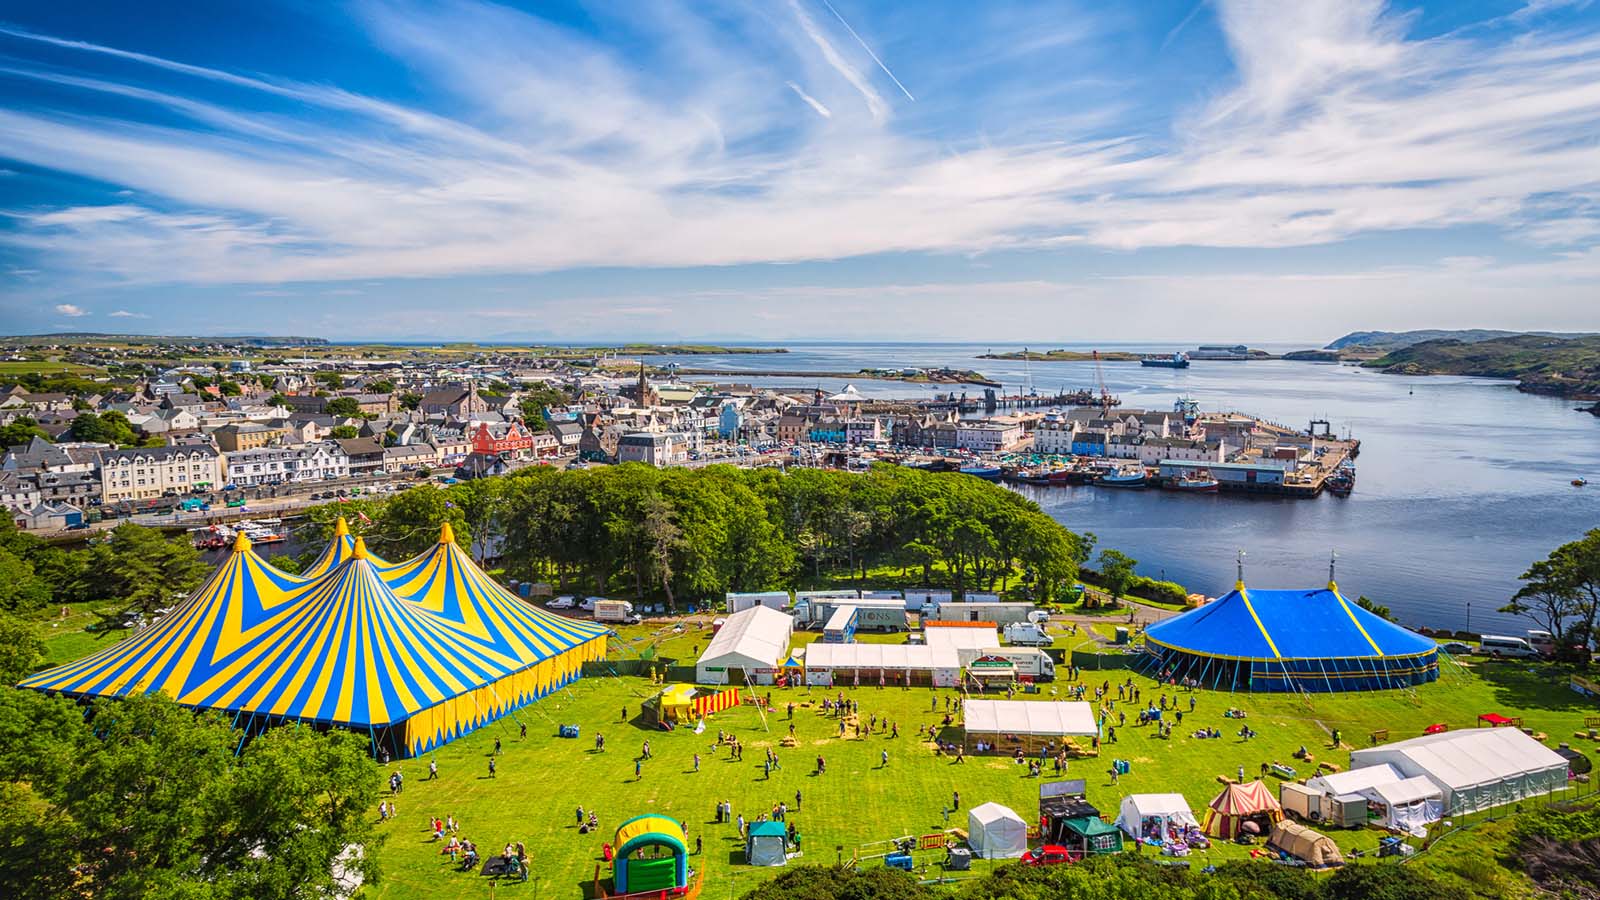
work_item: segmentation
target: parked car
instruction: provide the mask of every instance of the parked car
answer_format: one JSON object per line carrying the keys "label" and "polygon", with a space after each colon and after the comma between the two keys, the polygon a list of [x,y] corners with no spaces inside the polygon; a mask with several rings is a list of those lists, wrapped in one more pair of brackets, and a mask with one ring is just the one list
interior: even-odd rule
{"label": "parked car", "polygon": [[553,598],[547,605],[549,609],[571,609],[576,605],[574,597],[570,595],[564,595]]}
{"label": "parked car", "polygon": [[1440,644],[1439,648],[1441,651],[1455,655],[1463,655],[1472,653],[1472,647],[1468,644],[1458,641],[1449,641]]}
{"label": "parked car", "polygon": [[1019,861],[1024,865],[1033,866],[1043,866],[1070,863],[1074,860],[1070,851],[1062,845],[1047,844],[1038,848],[1026,851]]}

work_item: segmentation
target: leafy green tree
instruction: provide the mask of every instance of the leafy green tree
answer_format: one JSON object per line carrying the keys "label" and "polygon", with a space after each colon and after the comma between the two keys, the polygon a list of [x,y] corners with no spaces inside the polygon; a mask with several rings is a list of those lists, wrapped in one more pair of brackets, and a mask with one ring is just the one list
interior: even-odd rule
{"label": "leafy green tree", "polygon": [[198,586],[210,569],[191,545],[182,539],[168,540],[157,531],[131,523],[125,523],[112,530],[107,539],[92,546],[88,552],[81,575],[81,596],[89,601],[114,601],[125,611],[149,615],[185,596]]}
{"label": "leafy green tree", "polygon": [[332,372],[319,372],[314,377],[314,382],[324,385],[333,390],[341,389],[344,385],[344,378],[341,374]]}
{"label": "leafy green tree", "polygon": [[[1577,620],[1566,637],[1570,642],[1586,646],[1598,636],[1596,629],[1600,622],[1600,528],[1591,530],[1578,540],[1562,545],[1550,553],[1546,559],[1534,562],[1519,578],[1524,584],[1510,605],[1527,609],[1530,614],[1544,619],[1547,625],[1561,625],[1568,615]],[[1563,633],[1552,626],[1552,634]]]}
{"label": "leafy green tree", "polygon": [[276,392],[269,397],[266,402],[268,406],[279,407],[287,407],[289,402],[287,396],[280,392]]}
{"label": "leafy green tree", "polygon": [[567,392],[556,386],[548,384],[540,384],[524,389],[517,400],[526,425],[535,432],[541,432],[549,428],[545,412],[552,407],[564,406],[572,402],[572,398]]}
{"label": "leafy green tree", "polygon": [[[1136,578],[1135,569],[1138,561],[1117,550],[1108,548],[1101,551],[1097,561],[1104,589],[1114,598],[1119,601],[1124,597]],[[1085,604],[1090,604],[1086,594]]]}
{"label": "leafy green tree", "polygon": [[357,438],[361,436],[361,430],[353,425],[336,425],[328,430],[328,437],[332,438],[337,441],[346,441],[352,438]]}
{"label": "leafy green tree", "polygon": [[130,445],[136,442],[137,438],[127,418],[120,412],[112,410],[101,414],[90,412],[82,412],[74,419],[71,427],[72,433],[77,440],[89,442],[109,443],[124,446]]}
{"label": "leafy green tree", "polygon": [[52,592],[50,584],[38,576],[30,562],[5,547],[0,547],[0,611],[27,612],[44,608],[51,602]]}
{"label": "leafy green tree", "polygon": [[224,380],[217,384],[220,393],[224,396],[236,397],[242,395],[242,388],[237,382],[229,380]]}
{"label": "leafy green tree", "polygon": [[9,447],[24,445],[30,442],[34,437],[38,437],[50,440],[48,433],[38,426],[38,422],[33,418],[26,416],[19,416],[8,425],[0,426],[0,446]]}
{"label": "leafy green tree", "polygon": [[97,701],[89,718],[68,702],[8,689],[0,701],[0,830],[0,895],[26,900],[72,896],[125,897],[265,898],[277,900],[334,894],[333,863],[350,843],[365,850],[353,864],[369,877],[376,875],[377,842],[368,810],[378,797],[364,738],[346,732],[283,727],[255,738],[238,754],[239,738],[224,715],[197,714],[158,694]]}
{"label": "leafy green tree", "polygon": [[298,557],[285,554],[277,554],[270,557],[268,561],[270,565],[290,574],[298,574],[304,569]]}
{"label": "leafy green tree", "polygon": [[422,399],[422,395],[410,392],[399,394],[397,401],[401,408],[408,410],[416,410],[420,404]]}
{"label": "leafy green tree", "polygon": [[4,691],[34,670],[43,656],[45,648],[35,627],[30,622],[0,611],[0,691]]}
{"label": "leafy green tree", "polygon": [[1357,606],[1382,618],[1391,621],[1396,621],[1389,607],[1377,603],[1362,595],[1356,600]]}
{"label": "leafy green tree", "polygon": [[326,402],[325,411],[328,415],[346,417],[354,417],[362,415],[359,403],[354,397],[338,397]]}
{"label": "leafy green tree", "polygon": [[381,379],[369,383],[366,388],[369,392],[377,394],[388,394],[394,392],[396,388],[395,382],[387,379]]}

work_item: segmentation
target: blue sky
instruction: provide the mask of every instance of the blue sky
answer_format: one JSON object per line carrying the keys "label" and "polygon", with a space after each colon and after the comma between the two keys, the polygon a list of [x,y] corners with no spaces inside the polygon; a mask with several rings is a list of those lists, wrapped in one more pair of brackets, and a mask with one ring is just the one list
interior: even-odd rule
{"label": "blue sky", "polygon": [[1188,338],[1322,341],[1354,328],[1487,327],[1600,330],[1600,2],[1159,0],[1137,3],[874,3],[844,0],[495,4],[447,2],[147,4],[71,3],[0,6],[0,332],[88,330],[169,333],[308,333],[347,339],[943,339],[1067,341]]}

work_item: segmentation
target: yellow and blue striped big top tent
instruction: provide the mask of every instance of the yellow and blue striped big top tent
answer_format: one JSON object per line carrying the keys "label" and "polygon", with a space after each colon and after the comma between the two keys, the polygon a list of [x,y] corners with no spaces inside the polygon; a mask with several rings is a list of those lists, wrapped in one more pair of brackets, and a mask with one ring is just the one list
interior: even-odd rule
{"label": "yellow and blue striped big top tent", "polygon": [[409,756],[431,749],[556,690],[578,677],[583,662],[604,657],[607,628],[538,611],[498,586],[457,547],[447,524],[435,549],[409,562],[390,566],[368,555],[362,537],[351,538],[341,520],[332,545],[307,575],[288,575],[263,562],[241,534],[228,558],[200,589],[164,617],[119,644],[77,662],[42,672],[22,682],[23,687],[80,697],[164,692],[186,706],[230,712],[248,729],[286,721],[353,728],[369,733],[374,745]]}

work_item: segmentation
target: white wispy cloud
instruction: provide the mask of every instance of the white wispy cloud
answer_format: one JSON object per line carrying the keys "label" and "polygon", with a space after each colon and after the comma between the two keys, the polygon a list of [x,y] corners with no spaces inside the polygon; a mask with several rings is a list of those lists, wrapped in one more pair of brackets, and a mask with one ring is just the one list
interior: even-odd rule
{"label": "white wispy cloud", "polygon": [[[1053,104],[1036,112],[1054,131],[1013,138],[974,126],[969,135],[898,122],[874,81],[880,73],[909,92],[830,4],[833,21],[799,0],[758,15],[741,8],[620,10],[604,24],[657,51],[637,57],[596,38],[502,6],[455,0],[449,3],[358,5],[358,21],[379,49],[407,63],[427,100],[403,104],[327,86],[220,70],[97,44],[0,27],[16,46],[50,47],[49,63],[8,59],[9,74],[123,102],[98,115],[34,105],[0,109],[0,157],[116,185],[132,192],[114,203],[12,208],[0,239],[34,267],[89,273],[121,283],[270,283],[543,271],[581,267],[719,266],[831,259],[890,252],[978,253],[998,248],[1080,246],[1125,250],[1180,246],[1267,248],[1324,244],[1363,234],[1467,226],[1495,226],[1537,245],[1580,251],[1594,244],[1600,164],[1600,36],[1541,30],[1538,16],[1512,41],[1465,33],[1414,39],[1407,19],[1374,0],[1219,0],[1214,6],[1238,75],[1174,120],[1171,133],[1119,132],[1113,120],[1075,109],[1081,128]],[[1026,45],[1037,34],[975,37],[980,46]],[[818,114],[796,118],[791,93]],[[740,40],[724,40],[724,19],[735,19]],[[284,105],[319,113],[291,118]]]}
{"label": "white wispy cloud", "polygon": [[76,305],[72,304],[59,304],[54,307],[56,313],[63,316],[75,318],[89,315],[87,311]]}
{"label": "white wispy cloud", "polygon": [[809,94],[794,81],[785,81],[786,85],[804,102],[818,114],[824,118],[832,118],[832,113],[828,108]]}
{"label": "white wispy cloud", "polygon": [[107,314],[110,318],[116,318],[149,319],[150,315],[142,313],[137,313],[122,309],[119,309]]}

